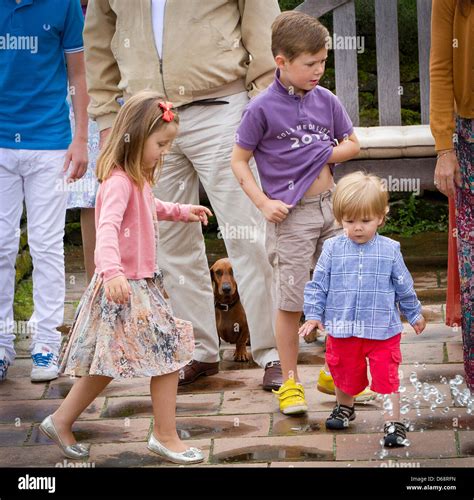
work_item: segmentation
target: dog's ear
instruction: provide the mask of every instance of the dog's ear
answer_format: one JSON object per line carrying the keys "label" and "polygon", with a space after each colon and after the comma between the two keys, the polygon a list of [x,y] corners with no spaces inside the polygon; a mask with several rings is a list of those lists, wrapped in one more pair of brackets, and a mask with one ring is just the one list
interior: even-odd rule
{"label": "dog's ear", "polygon": [[211,281],[214,292],[215,290],[215,285],[218,283],[216,283],[214,270],[215,264],[212,267],[211,265],[210,271]]}

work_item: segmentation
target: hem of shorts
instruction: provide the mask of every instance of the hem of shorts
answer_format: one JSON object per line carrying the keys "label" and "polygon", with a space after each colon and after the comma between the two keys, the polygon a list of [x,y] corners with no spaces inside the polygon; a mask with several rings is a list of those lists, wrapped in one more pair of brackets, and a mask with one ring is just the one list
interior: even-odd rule
{"label": "hem of shorts", "polygon": [[399,390],[400,384],[398,384],[397,389],[392,391],[383,391],[377,390],[377,387],[371,384],[370,386],[370,390],[379,394],[388,394],[399,393]]}
{"label": "hem of shorts", "polygon": [[303,304],[300,305],[302,306],[296,306],[293,304],[288,305],[288,303],[279,303],[278,305],[278,309],[283,311],[290,312],[299,312],[303,313]]}
{"label": "hem of shorts", "polygon": [[335,386],[336,387],[343,392],[355,398],[357,394],[361,393],[367,386],[367,384],[366,384],[359,390],[358,390],[352,394],[351,395],[352,389],[351,390],[351,391],[346,390],[344,387],[338,386],[336,383]]}

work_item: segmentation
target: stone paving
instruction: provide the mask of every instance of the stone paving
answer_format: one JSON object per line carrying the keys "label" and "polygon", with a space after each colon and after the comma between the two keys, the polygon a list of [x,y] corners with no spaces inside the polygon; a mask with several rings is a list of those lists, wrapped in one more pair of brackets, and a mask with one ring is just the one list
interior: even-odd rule
{"label": "stone paving", "polygon": [[[177,404],[178,429],[182,438],[205,451],[206,461],[197,467],[227,467],[231,466],[264,467],[474,467],[474,416],[453,397],[452,389],[463,391],[465,384],[455,376],[463,374],[461,332],[443,325],[445,307],[435,299],[444,293],[445,273],[414,273],[418,293],[425,296],[425,314],[429,323],[425,332],[418,338],[407,324],[402,341],[402,404],[405,418],[410,421],[412,431],[408,433],[409,447],[385,451],[380,444],[383,421],[383,403],[381,399],[357,405],[357,418],[347,431],[330,432],[325,429],[324,422],[334,403],[334,397],[320,393],[315,388],[318,372],[324,361],[324,345],[321,338],[310,344],[301,341],[300,370],[310,410],[306,417],[285,417],[279,413],[276,398],[261,388],[263,371],[252,361],[241,363],[232,361],[233,346],[222,344],[220,374],[201,378],[193,384],[179,389]],[[146,442],[152,427],[152,413],[148,379],[136,379],[124,381],[114,381],[104,392],[81,416],[73,428],[78,440],[91,443],[90,460],[80,465],[99,467],[173,467],[146,449]],[[31,366],[28,349],[29,339],[22,339],[17,344],[18,358],[9,371],[9,379],[0,385],[0,466],[49,467],[68,465],[58,448],[38,431],[38,425],[44,417],[54,411],[68,392],[73,382],[68,376],[46,383],[31,384],[29,377]],[[68,269],[67,286],[66,319],[70,323],[86,279],[80,269]],[[424,398],[423,390],[438,390],[438,404],[432,396]]]}

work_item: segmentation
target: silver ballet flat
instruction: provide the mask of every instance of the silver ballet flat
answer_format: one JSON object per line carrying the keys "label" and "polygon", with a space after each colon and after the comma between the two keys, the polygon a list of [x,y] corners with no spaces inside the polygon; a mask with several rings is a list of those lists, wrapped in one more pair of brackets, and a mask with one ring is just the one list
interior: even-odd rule
{"label": "silver ballet flat", "polygon": [[72,445],[65,446],[58,434],[53,422],[51,415],[50,415],[44,419],[39,428],[42,432],[59,446],[66,457],[72,459],[83,459],[89,457],[89,452],[85,445],[77,443]]}
{"label": "silver ballet flat", "polygon": [[149,450],[170,461],[177,464],[192,464],[202,462],[204,459],[204,455],[200,449],[192,447],[189,448],[183,452],[174,452],[168,449],[164,446],[157,440],[153,434],[151,434],[148,443],[147,447]]}

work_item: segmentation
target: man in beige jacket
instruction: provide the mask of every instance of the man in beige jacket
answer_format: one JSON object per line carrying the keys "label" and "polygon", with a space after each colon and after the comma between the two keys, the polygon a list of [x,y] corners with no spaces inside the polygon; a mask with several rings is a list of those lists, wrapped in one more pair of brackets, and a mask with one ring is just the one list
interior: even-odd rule
{"label": "man in beige jacket", "polygon": [[[177,106],[180,116],[180,133],[165,161],[155,194],[160,200],[198,204],[200,180],[214,209],[233,269],[249,325],[253,358],[264,370],[263,389],[277,389],[281,383],[281,372],[274,334],[271,268],[264,249],[264,220],[240,188],[231,170],[230,161],[235,131],[248,100],[271,83],[275,69],[271,49],[271,24],[280,11],[276,0],[96,0],[89,0],[84,34],[88,89],[91,99],[89,115],[98,122],[102,141],[114,122],[121,101],[144,89],[159,91]],[[190,383],[202,375],[218,373],[219,344],[215,321],[214,300],[203,236],[199,225],[161,222],[159,262],[175,314],[193,323],[196,342],[195,359],[180,373],[180,384]]]}

